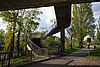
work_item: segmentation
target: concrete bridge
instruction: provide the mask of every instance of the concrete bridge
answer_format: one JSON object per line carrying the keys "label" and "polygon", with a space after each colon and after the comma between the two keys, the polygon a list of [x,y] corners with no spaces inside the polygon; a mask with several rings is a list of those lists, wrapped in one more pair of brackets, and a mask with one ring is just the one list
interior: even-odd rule
{"label": "concrete bridge", "polygon": [[18,9],[31,8],[44,7],[49,6],[60,5],[58,4],[62,5],[60,4],[65,4],[72,3],[70,4],[83,3],[96,2],[100,1],[100,0],[41,0],[43,1],[39,0],[12,0],[14,1],[10,0],[0,0],[0,10],[5,10],[14,9]]}
{"label": "concrete bridge", "polygon": [[[97,2],[100,1],[100,0],[0,0],[0,11],[9,10],[23,9],[30,8],[37,8],[41,7],[54,6],[57,20],[57,27],[53,28],[48,34],[48,36],[56,33],[61,31],[61,38],[62,46],[64,46],[64,38],[65,38],[64,34],[65,36],[64,29],[70,26],[71,18],[71,6],[72,4],[85,3]],[[58,67],[60,67],[59,65]]]}

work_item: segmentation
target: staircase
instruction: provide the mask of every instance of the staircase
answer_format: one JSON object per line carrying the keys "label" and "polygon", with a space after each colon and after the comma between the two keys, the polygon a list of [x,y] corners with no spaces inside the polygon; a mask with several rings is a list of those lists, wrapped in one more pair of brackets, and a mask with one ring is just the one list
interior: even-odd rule
{"label": "staircase", "polygon": [[71,18],[71,4],[67,4],[69,3],[65,4],[57,4],[54,6],[56,15],[57,23],[55,23],[51,26],[53,27],[49,27],[51,28],[47,30],[45,36],[46,37],[47,37],[56,33],[62,30],[63,29],[68,28],[70,26]]}
{"label": "staircase", "polygon": [[[50,36],[50,34],[49,33],[54,29],[56,29],[57,28],[57,23],[54,23],[50,28],[48,28],[49,29],[42,34],[42,36],[40,38],[32,38],[32,39],[28,39],[28,44],[27,45],[28,50],[32,50],[32,53],[34,57],[33,59],[34,59],[35,62],[37,60],[48,58],[48,50],[46,48],[43,48],[43,46],[41,42],[42,42],[42,39],[45,39],[47,36]],[[49,35],[48,35],[49,34]]]}
{"label": "staircase", "polygon": [[28,50],[32,50],[32,53],[34,57],[34,58],[32,59],[37,60],[48,58],[48,50],[45,48],[41,48],[39,47],[29,39],[28,38],[28,42],[27,46]]}
{"label": "staircase", "polygon": [[41,58],[48,57],[48,50],[46,48],[42,48],[41,41],[40,43],[41,40],[46,38],[47,37],[56,33],[62,30],[63,29],[64,29],[70,26],[71,18],[71,4],[57,4],[53,7],[55,8],[55,12],[57,17],[55,18],[57,18],[57,22],[52,25],[48,30],[44,32],[40,38],[33,38],[33,40],[32,42],[29,38],[28,41],[28,46],[27,44],[28,49],[34,51],[32,52],[36,60]]}

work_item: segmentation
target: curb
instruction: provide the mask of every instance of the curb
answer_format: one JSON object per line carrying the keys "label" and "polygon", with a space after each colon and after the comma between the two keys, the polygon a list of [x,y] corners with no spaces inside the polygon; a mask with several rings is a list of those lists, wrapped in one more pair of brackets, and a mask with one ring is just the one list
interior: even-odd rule
{"label": "curb", "polygon": [[46,58],[37,60],[24,63],[20,64],[18,64],[10,67],[23,67],[27,65],[32,64],[39,62],[46,61],[52,59],[49,57]]}

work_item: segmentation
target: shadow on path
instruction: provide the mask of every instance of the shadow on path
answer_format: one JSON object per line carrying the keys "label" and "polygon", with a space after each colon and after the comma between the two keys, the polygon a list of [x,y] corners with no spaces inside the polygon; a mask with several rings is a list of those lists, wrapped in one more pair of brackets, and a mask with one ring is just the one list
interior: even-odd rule
{"label": "shadow on path", "polygon": [[25,66],[22,67],[100,67],[100,66],[96,65],[68,65],[69,63],[73,61],[73,60],[65,64],[49,64],[37,63],[31,65]]}
{"label": "shadow on path", "polygon": [[[55,59],[53,59],[41,62],[33,63],[21,66],[19,67],[100,67],[100,65],[94,65],[80,64],[76,64],[80,62],[81,58],[85,58],[83,57],[85,56],[91,51],[89,49],[85,48],[84,49],[76,51],[72,53],[67,56],[62,57]],[[79,59],[78,61],[76,60]],[[92,50],[92,49],[91,48],[91,50]]]}
{"label": "shadow on path", "polygon": [[68,55],[69,56],[73,56],[80,57],[84,57],[92,50],[94,49],[90,49],[84,48],[83,49],[76,51]]}

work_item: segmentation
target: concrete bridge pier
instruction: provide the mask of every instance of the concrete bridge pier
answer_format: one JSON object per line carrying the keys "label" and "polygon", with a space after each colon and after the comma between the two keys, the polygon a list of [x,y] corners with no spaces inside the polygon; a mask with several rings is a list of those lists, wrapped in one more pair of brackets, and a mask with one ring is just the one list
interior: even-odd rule
{"label": "concrete bridge pier", "polygon": [[61,51],[62,53],[65,49],[65,29],[62,29],[60,34],[61,40]]}

